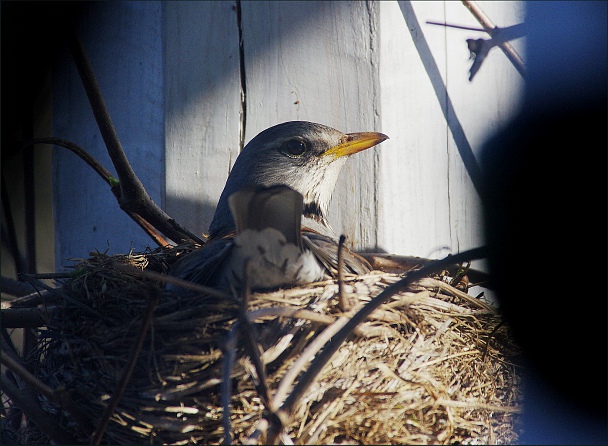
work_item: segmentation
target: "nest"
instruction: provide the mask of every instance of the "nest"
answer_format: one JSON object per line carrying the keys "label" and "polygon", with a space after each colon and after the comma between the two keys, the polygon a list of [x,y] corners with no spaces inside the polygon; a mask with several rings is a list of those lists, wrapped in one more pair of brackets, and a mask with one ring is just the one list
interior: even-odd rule
{"label": "nest", "polygon": [[[136,272],[141,270],[163,272],[183,249],[175,248],[118,256],[98,254],[76,265],[70,279],[63,282],[54,304],[48,307],[47,325],[39,330],[35,358],[38,379],[52,389],[62,389],[79,414],[41,396],[43,409],[78,442],[89,443],[94,430],[103,429],[102,444],[169,444],[220,443],[229,438],[235,443],[278,441],[301,444],[342,444],[517,443],[521,399],[519,370],[513,361],[518,352],[494,307],[444,282],[442,277],[429,277],[392,296],[355,329],[300,394],[292,394],[300,381],[311,377],[310,363],[332,341],[326,330],[342,325],[353,313],[402,277],[374,270],[370,275],[344,278],[343,291],[351,309],[340,311],[338,283],[330,281],[250,296],[225,299],[199,293],[180,295],[164,290],[162,283]],[[34,435],[32,425],[25,442],[45,442],[44,434]],[[286,401],[290,404],[289,416],[277,409]],[[105,413],[112,401],[116,405],[101,428]],[[133,369],[126,381],[120,382],[127,368]],[[137,271],[124,270],[124,263],[136,267]],[[137,341],[147,319],[139,348]]]}

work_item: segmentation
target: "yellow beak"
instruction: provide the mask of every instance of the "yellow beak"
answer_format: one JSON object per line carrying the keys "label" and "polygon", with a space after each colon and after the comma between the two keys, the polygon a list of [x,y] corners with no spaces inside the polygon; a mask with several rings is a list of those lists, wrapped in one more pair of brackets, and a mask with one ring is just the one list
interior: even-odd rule
{"label": "yellow beak", "polygon": [[331,155],[335,158],[354,154],[374,146],[389,138],[385,134],[374,132],[361,132],[359,133],[354,133],[346,134],[345,141],[336,146],[332,147],[323,153],[323,156]]}

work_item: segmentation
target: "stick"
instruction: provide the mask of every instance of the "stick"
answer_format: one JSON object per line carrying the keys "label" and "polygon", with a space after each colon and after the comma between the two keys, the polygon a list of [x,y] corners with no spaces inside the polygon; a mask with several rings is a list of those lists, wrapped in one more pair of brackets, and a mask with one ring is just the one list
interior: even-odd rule
{"label": "stick", "polygon": [[204,286],[166,274],[157,273],[153,271],[141,270],[133,266],[127,265],[114,261],[113,260],[112,266],[116,269],[124,272],[142,277],[167,283],[186,289],[188,289],[220,298],[227,299],[231,298],[231,295],[214,288]]}
{"label": "stick", "polygon": [[7,379],[2,379],[0,386],[5,393],[13,402],[17,406],[23,411],[40,430],[58,444],[77,444],[77,440],[52,420],[49,414],[42,410],[36,401],[29,397],[30,395],[18,388]]}
{"label": "stick", "polygon": [[134,220],[140,225],[142,219],[148,222],[168,237],[177,242],[189,239],[203,245],[204,243],[200,238],[178,224],[156,205],[144,189],[143,185],[133,170],[128,160],[119,140],[91,66],[83,47],[74,30],[68,34],[68,44],[88,98],[91,104],[92,110],[110,157],[116,170],[119,182],[113,189],[121,208],[131,217],[138,215]]}
{"label": "stick", "polygon": [[222,348],[223,353],[222,372],[222,379],[220,387],[220,395],[223,409],[222,420],[222,425],[224,429],[224,444],[232,444],[232,429],[230,419],[231,414],[230,401],[232,393],[232,381],[231,376],[236,356],[239,322],[237,320],[228,333]]}
{"label": "stick", "polygon": [[523,78],[527,74],[523,60],[509,42],[501,39],[499,35],[495,35],[498,28],[480,8],[475,1],[469,0],[462,0],[463,5],[468,8],[473,15],[491,37],[500,40],[497,44],[521,75]]}
{"label": "stick", "polygon": [[340,309],[344,312],[348,311],[349,307],[349,303],[345,295],[344,287],[343,272],[343,262],[344,264],[343,255],[343,248],[345,241],[346,237],[342,234],[339,239],[338,248],[338,272],[337,277],[339,300],[339,305]]}
{"label": "stick", "polygon": [[[2,352],[1,362],[15,374],[21,378],[30,388],[40,393],[61,406],[64,410],[68,411],[83,430],[89,434],[93,432],[88,420],[82,416],[82,411],[80,407],[73,402],[65,392],[57,391],[51,388],[43,383],[33,375],[23,366],[7,352]],[[28,414],[32,407],[27,401],[23,401],[27,407],[22,406],[18,403],[22,410]]]}

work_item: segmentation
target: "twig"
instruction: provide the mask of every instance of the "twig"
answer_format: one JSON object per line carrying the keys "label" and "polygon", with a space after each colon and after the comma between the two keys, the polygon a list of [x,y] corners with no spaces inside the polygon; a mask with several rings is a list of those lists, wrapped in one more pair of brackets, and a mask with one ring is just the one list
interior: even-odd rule
{"label": "twig", "polygon": [[146,312],[142,320],[137,339],[115,391],[109,401],[102,415],[101,420],[95,432],[91,441],[91,445],[99,445],[105,432],[110,419],[122,396],[131,377],[148,331],[151,320],[159,300],[159,294],[158,290],[150,286],[148,287],[149,301]]}
{"label": "twig", "polygon": [[6,183],[5,176],[0,176],[1,186],[1,197],[3,216],[3,220],[2,229],[2,239],[7,243],[9,251],[12,255],[16,272],[19,273],[26,271],[26,262],[17,243],[17,239],[14,220]]}
{"label": "twig", "polygon": [[118,184],[118,180],[98,161],[81,147],[74,143],[60,138],[52,137],[48,137],[44,138],[39,138],[33,139],[27,142],[22,146],[22,151],[29,147],[39,144],[46,144],[58,146],[69,150],[83,160],[87,164],[107,183],[112,187]]}
{"label": "twig", "polygon": [[233,298],[230,294],[226,293],[214,288],[204,286],[169,275],[158,273],[153,271],[141,270],[136,267],[113,261],[112,264],[113,268],[127,273],[173,285],[179,287],[216,297],[226,299]]}
{"label": "twig", "polygon": [[[177,242],[189,239],[201,244],[205,243],[198,237],[178,224],[156,205],[144,189],[143,185],[133,170],[128,160],[119,140],[91,66],[83,47],[74,30],[68,32],[68,44],[91,106],[95,118],[109,154],[117,173],[119,182],[116,188],[112,189],[116,196],[120,207],[139,224],[144,220],[170,238]],[[133,218],[134,214],[140,218]]]}
{"label": "twig", "polygon": [[20,278],[24,279],[24,281],[30,281],[33,279],[57,279],[70,278],[72,275],[72,273],[66,272],[60,273],[24,273],[19,275]]}
{"label": "twig", "polygon": [[482,356],[482,362],[485,361],[488,351],[492,339],[500,328],[506,323],[506,319],[502,319],[497,325],[488,336],[488,338],[486,344],[485,344]]}
{"label": "twig", "polygon": [[14,358],[18,358],[19,355],[15,346],[8,332],[4,326],[1,327],[0,346],[0,351],[7,352],[2,354],[12,354]]}
{"label": "twig", "polygon": [[459,29],[474,31],[480,32],[484,32],[486,31],[482,28],[476,28],[450,24],[443,22],[426,21],[427,24],[444,26],[445,27],[449,27]]}
{"label": "twig", "polygon": [[267,432],[269,427],[269,423],[266,418],[262,418],[257,422],[255,431],[244,441],[244,445],[255,445],[259,444],[260,438]]}
{"label": "twig", "polygon": [[[39,138],[32,140],[25,144],[23,148],[37,144],[50,144],[65,148],[71,151],[84,161],[97,172],[102,179],[110,186],[113,193],[120,204],[121,191],[120,182],[106,168],[87,152],[79,146],[69,141],[58,138]],[[156,228],[138,214],[134,213],[126,209],[122,209],[160,246],[168,246],[169,244],[166,239],[162,236]]]}
{"label": "twig", "polygon": [[64,291],[60,288],[53,288],[49,286],[43,282],[35,279],[30,280],[35,283],[35,286],[43,289],[54,295],[58,296],[63,299],[78,307],[99,319],[107,322],[111,322],[111,318],[107,316],[103,315],[82,301],[74,298],[70,296],[68,292]]}
{"label": "twig", "polygon": [[[29,308],[34,307],[41,304],[53,303],[60,300],[60,296],[54,295],[49,291],[45,289],[45,290],[36,291],[10,300],[10,301],[3,303],[4,308]],[[31,289],[35,289],[33,285]],[[1,288],[4,292],[5,289]]]}
{"label": "twig", "polygon": [[[323,331],[308,345],[306,349],[298,358],[290,368],[279,384],[278,388],[275,394],[274,403],[277,405],[271,409],[276,412],[279,408],[283,409],[285,405],[279,406],[283,401],[289,389],[294,381],[308,362],[340,331],[350,319],[346,317],[341,317]],[[305,375],[311,370],[309,369]]]}
{"label": "twig", "polygon": [[297,308],[275,307],[271,307],[267,308],[262,308],[248,312],[247,316],[249,321],[254,321],[257,319],[265,317],[288,317],[296,319],[304,319],[328,325],[334,322],[335,318],[331,316],[310,310]]}
{"label": "twig", "polygon": [[6,293],[11,295],[20,297],[31,294],[35,291],[34,287],[30,284],[3,276],[1,276],[0,281],[0,288],[2,291],[2,293]]}
{"label": "twig", "polygon": [[35,399],[31,398],[29,394],[18,388],[7,379],[0,380],[0,386],[13,403],[21,409],[32,421],[40,430],[58,444],[77,444],[77,440],[53,421],[50,417],[39,405]]}
{"label": "twig", "polygon": [[[377,252],[362,252],[358,254],[362,256],[372,265],[372,268],[387,272],[397,273],[401,274],[411,270],[416,269],[433,262],[432,259],[410,256],[403,256]],[[470,268],[467,272],[469,279],[474,283],[485,283],[487,288],[493,288],[489,274],[485,272]],[[446,268],[451,275],[457,274],[459,267],[449,266]]]}
{"label": "twig", "polygon": [[339,308],[344,312],[348,311],[349,307],[349,303],[345,295],[344,287],[343,272],[343,262],[344,264],[343,255],[343,247],[346,239],[345,235],[341,235],[339,239],[338,248],[338,271],[337,278],[338,288],[339,304]]}
{"label": "twig", "polygon": [[28,327],[32,328],[45,326],[49,315],[48,308],[19,308],[17,309],[4,309],[0,310],[0,325],[4,328],[23,328]]}
{"label": "twig", "polygon": [[[58,391],[51,388],[43,383],[33,375],[23,366],[7,352],[2,352],[1,362],[15,374],[21,378],[30,388],[38,392],[61,406],[61,407],[72,415],[74,419],[85,432],[90,435],[92,432],[92,428],[86,418],[82,414],[82,409],[71,400],[65,391]],[[25,407],[21,407],[25,412],[29,414]]]}
{"label": "twig", "polygon": [[414,282],[449,265],[479,258],[487,257],[487,249],[482,247],[455,254],[433,262],[417,270],[411,271],[404,278],[388,287],[364,306],[333,336],[331,340],[315,358],[309,368],[303,375],[277,412],[282,418],[290,418],[298,401],[333,355],[354,329],[376,309],[395,294],[405,289]]}
{"label": "twig", "polygon": [[255,328],[248,317],[247,313],[247,309],[250,299],[249,274],[249,262],[247,262],[245,270],[245,283],[243,301],[240,307],[239,318],[244,332],[245,344],[249,353],[250,358],[254,366],[254,369],[257,376],[254,380],[254,384],[259,395],[263,403],[266,407],[271,407],[271,399],[269,390],[267,386],[265,368],[261,356],[262,353],[257,342],[258,337],[256,333]]}
{"label": "twig", "polygon": [[497,39],[496,45],[501,48],[501,49],[517,70],[523,78],[527,74],[523,60],[509,42],[500,38],[500,32],[497,33],[498,28],[480,8],[475,1],[469,0],[462,0],[462,2],[469,10],[486,31],[493,39]]}
{"label": "twig", "polygon": [[239,327],[239,321],[236,321],[226,336],[225,341],[222,347],[223,354],[222,371],[222,379],[220,387],[220,392],[223,411],[222,418],[222,425],[224,429],[224,444],[232,444],[232,428],[230,420],[231,414],[230,403],[232,392],[232,380],[231,376],[235,361],[237,346],[237,335]]}

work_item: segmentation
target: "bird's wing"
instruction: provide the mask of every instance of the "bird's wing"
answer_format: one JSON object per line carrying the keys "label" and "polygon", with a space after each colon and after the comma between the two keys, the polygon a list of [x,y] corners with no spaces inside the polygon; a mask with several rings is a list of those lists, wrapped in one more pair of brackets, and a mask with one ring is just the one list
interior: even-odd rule
{"label": "bird's wing", "polygon": [[[202,285],[209,286],[215,286],[221,278],[217,276],[221,269],[233,247],[232,236],[214,240],[208,243],[203,247],[195,250],[187,254],[173,264],[169,272],[170,275]],[[168,284],[166,288],[176,290],[175,286]]]}
{"label": "bird's wing", "polygon": [[[338,243],[330,237],[314,232],[307,231],[303,233],[302,240],[305,247],[311,250],[320,263],[323,264],[333,277],[337,277],[338,265]],[[366,259],[347,248],[343,246],[343,251],[344,267],[343,272],[353,274],[360,275],[368,273],[373,269]]]}
{"label": "bird's wing", "polygon": [[274,228],[284,235],[288,243],[301,247],[300,234],[301,218],[304,207],[302,194],[286,186],[279,185],[265,188],[259,187],[253,187],[242,189],[232,194],[229,198],[229,205],[236,224],[237,234],[246,229],[261,231],[267,228]]}

